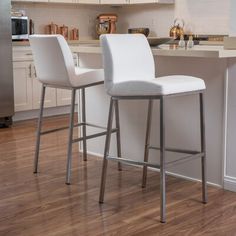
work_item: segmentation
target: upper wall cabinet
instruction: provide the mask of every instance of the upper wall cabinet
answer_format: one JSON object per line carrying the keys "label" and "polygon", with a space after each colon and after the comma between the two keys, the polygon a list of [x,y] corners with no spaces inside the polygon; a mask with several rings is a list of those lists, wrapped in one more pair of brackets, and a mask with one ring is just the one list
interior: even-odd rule
{"label": "upper wall cabinet", "polygon": [[10,0],[13,2],[48,2],[48,0]]}
{"label": "upper wall cabinet", "polygon": [[48,2],[59,3],[75,3],[78,1],[74,0],[48,0]]}
{"label": "upper wall cabinet", "polygon": [[137,4],[152,3],[160,3],[167,4],[174,3],[174,0],[130,0],[130,4]]}
{"label": "upper wall cabinet", "polygon": [[136,4],[155,3],[169,4],[174,3],[175,0],[10,0],[13,2],[41,2],[60,3],[72,3],[91,4],[100,4],[115,5]]}
{"label": "upper wall cabinet", "polygon": [[100,0],[77,0],[78,3],[87,4],[99,4],[100,2]]}
{"label": "upper wall cabinet", "polygon": [[111,4],[109,5],[118,4],[129,4],[129,0],[100,0],[100,4]]}

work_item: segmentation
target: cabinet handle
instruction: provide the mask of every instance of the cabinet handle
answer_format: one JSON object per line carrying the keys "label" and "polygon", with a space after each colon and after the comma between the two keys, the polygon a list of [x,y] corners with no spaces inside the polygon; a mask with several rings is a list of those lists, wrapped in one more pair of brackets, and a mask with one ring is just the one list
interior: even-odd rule
{"label": "cabinet handle", "polygon": [[34,77],[37,78],[37,75],[35,65],[34,68]]}
{"label": "cabinet handle", "polygon": [[29,78],[32,78],[32,67],[30,63],[29,68]]}

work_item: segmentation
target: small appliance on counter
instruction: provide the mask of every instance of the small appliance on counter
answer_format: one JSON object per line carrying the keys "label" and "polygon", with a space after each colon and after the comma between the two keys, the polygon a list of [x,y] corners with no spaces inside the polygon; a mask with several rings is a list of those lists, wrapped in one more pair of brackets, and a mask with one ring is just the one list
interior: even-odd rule
{"label": "small appliance on counter", "polygon": [[100,36],[102,34],[109,34],[116,33],[116,24],[118,17],[116,14],[110,13],[106,13],[104,14],[100,14],[97,18],[96,31],[98,36]]}
{"label": "small appliance on counter", "polygon": [[29,20],[27,16],[11,16],[12,35],[12,40],[28,40],[29,34]]}
{"label": "small appliance on counter", "polygon": [[180,36],[183,35],[184,35],[184,21],[181,19],[177,18],[174,20],[174,24],[171,28],[170,31],[169,36],[174,39],[180,39]]}

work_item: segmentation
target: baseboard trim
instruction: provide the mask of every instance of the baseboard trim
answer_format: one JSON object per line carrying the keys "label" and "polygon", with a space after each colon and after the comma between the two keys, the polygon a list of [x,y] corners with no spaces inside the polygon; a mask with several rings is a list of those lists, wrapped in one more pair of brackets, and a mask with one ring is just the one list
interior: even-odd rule
{"label": "baseboard trim", "polygon": [[[33,110],[27,111],[18,112],[17,111],[13,117],[13,121],[17,121],[33,119],[38,118],[39,112],[39,110],[37,109]],[[44,111],[44,117],[54,116],[57,115],[69,114],[70,112],[70,106],[61,106],[59,107],[45,108]],[[77,112],[77,105],[75,111]]]}
{"label": "baseboard trim", "polygon": [[236,178],[234,177],[228,176],[224,176],[224,189],[234,192],[236,192]]}
{"label": "baseboard trim", "polygon": [[[194,182],[201,182],[201,180],[199,179],[190,177],[175,173],[167,171],[166,174],[170,176],[173,176],[174,177],[183,179]],[[102,159],[103,155],[102,154],[88,151],[86,152],[90,155],[92,155],[97,157],[101,157]],[[210,186],[213,186],[219,188],[223,188],[223,186],[215,183],[209,182],[206,183]],[[159,172],[159,169],[151,168],[149,168],[150,170]],[[235,186],[235,190],[236,192],[236,177],[235,179],[235,183],[234,181]],[[140,168],[142,168],[142,166],[133,165]],[[81,153],[83,150],[84,149],[80,149]],[[226,189],[229,190],[234,191],[234,190],[230,189]],[[133,164],[128,164],[131,165]]]}

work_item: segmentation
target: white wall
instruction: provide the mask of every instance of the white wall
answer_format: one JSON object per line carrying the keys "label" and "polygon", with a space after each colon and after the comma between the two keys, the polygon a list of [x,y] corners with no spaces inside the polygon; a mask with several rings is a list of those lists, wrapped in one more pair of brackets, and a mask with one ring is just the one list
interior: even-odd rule
{"label": "white wall", "polygon": [[164,37],[169,35],[169,30],[172,25],[174,20],[176,17],[183,18],[186,23],[186,31],[190,30],[197,34],[229,34],[230,0],[176,0],[174,5],[153,4],[126,6],[119,8],[112,8],[108,6],[77,5],[73,4],[57,4],[15,3],[13,4],[13,8],[18,9],[24,9],[27,15],[34,20],[36,33],[43,33],[45,25],[46,25],[53,21],[55,23],[60,25],[64,24],[69,26],[70,28],[77,27],[79,28],[81,38],[88,38],[95,37],[95,19],[98,14],[106,12],[113,12],[118,14],[118,32],[125,33],[129,27],[149,27],[151,31],[150,36]]}
{"label": "white wall", "polygon": [[96,17],[103,12],[112,12],[117,9],[115,9],[108,6],[91,6],[71,4],[55,4],[43,3],[45,4],[39,3],[17,3],[13,4],[13,9],[21,9],[25,10],[26,14],[30,18],[32,18],[35,24],[35,33],[45,33],[45,26],[52,22],[61,26],[64,24],[65,25],[69,26],[70,29],[74,28],[79,28],[80,38],[92,38],[96,37],[95,24]]}
{"label": "white wall", "polygon": [[157,5],[155,4],[124,7],[119,10],[119,25],[122,32],[127,31],[127,28],[132,27],[150,27],[151,31],[152,31],[151,36],[168,36],[170,27],[173,25],[174,18],[178,17],[184,19],[186,24],[185,29],[187,31],[191,31],[196,34],[229,34],[229,24],[230,0],[175,0],[175,5]]}

